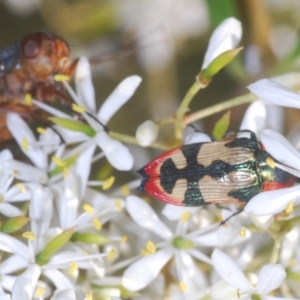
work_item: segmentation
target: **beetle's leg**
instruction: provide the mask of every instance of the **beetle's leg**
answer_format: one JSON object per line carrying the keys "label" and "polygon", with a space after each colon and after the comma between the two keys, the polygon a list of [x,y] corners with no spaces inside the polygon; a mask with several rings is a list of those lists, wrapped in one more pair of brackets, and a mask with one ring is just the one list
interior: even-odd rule
{"label": "beetle's leg", "polygon": [[202,133],[208,136],[211,140],[212,141],[216,141],[216,140],[213,135],[210,134],[206,132],[199,130],[192,124],[188,124],[187,126],[190,127],[196,131],[194,132]]}
{"label": "beetle's leg", "polygon": [[220,221],[220,226],[224,225],[226,223],[233,217],[243,212],[244,208],[240,208],[242,209],[238,209],[237,211],[233,213],[227,218],[221,222]]}

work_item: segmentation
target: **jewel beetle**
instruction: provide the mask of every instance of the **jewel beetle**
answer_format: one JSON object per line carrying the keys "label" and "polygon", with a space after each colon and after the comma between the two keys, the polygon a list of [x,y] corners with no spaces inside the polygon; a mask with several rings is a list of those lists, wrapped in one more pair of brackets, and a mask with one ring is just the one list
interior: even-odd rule
{"label": "jewel beetle", "polygon": [[263,191],[274,190],[292,186],[299,179],[291,174],[275,166],[276,161],[265,149],[262,143],[258,142],[257,138],[254,132],[246,130],[240,132],[248,132],[250,137],[239,137],[238,133],[226,137],[220,141],[213,140],[210,142],[189,144],[178,147],[159,156],[138,171],[142,178],[139,189],[158,199],[168,203],[184,206],[201,206],[209,204],[247,202],[254,196]]}

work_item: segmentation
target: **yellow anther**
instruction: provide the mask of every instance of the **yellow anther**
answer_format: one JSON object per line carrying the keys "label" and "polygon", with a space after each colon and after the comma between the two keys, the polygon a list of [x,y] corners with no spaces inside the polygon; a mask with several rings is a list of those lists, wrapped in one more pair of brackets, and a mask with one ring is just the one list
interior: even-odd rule
{"label": "yellow anther", "polygon": [[26,150],[27,152],[29,148],[29,144],[27,138],[24,137],[21,142],[21,146],[22,150],[26,152]]}
{"label": "yellow anther", "polygon": [[84,204],[83,206],[83,210],[87,212],[89,215],[93,215],[94,211],[93,207],[92,206],[88,204]]}
{"label": "yellow anther", "polygon": [[71,261],[69,270],[70,274],[70,275],[75,276],[77,272],[78,268],[78,264],[74,261]]}
{"label": "yellow anther", "polygon": [[123,208],[122,201],[120,199],[116,199],[115,202],[115,204],[117,208],[118,212],[121,212]]}
{"label": "yellow anther", "polygon": [[16,185],[19,190],[24,193],[25,191],[26,193],[26,188],[23,184],[19,183],[16,184]]}
{"label": "yellow anther", "polygon": [[94,228],[97,230],[101,230],[102,226],[102,224],[100,220],[96,218],[94,218],[93,221]]}
{"label": "yellow anther", "polygon": [[156,251],[156,247],[154,243],[150,240],[149,240],[146,245],[146,249],[152,254],[154,254]]}
{"label": "yellow anther", "polygon": [[40,134],[44,134],[46,131],[46,129],[42,127],[38,127],[37,130],[38,133]]}
{"label": "yellow anther", "polygon": [[88,292],[87,294],[86,292],[86,299],[84,300],[93,300],[93,296],[92,293]]}
{"label": "yellow anther", "polygon": [[13,170],[12,173],[15,178],[18,174],[18,171],[17,170]]}
{"label": "yellow anther", "polygon": [[294,211],[294,203],[293,202],[289,202],[285,209],[285,211],[288,215],[289,214]]}
{"label": "yellow anther", "polygon": [[107,254],[108,261],[109,260],[111,260],[115,258],[117,254],[117,251],[115,249],[111,249]]}
{"label": "yellow anther", "polygon": [[116,177],[112,176],[110,177],[103,182],[102,189],[105,190],[109,189],[113,184],[115,182],[115,178]]}
{"label": "yellow anther", "polygon": [[29,231],[25,232],[22,234],[23,237],[28,239],[29,240],[34,240],[35,238],[35,234],[33,232]]}
{"label": "yellow anther", "polygon": [[246,234],[246,230],[245,229],[241,229],[239,232],[239,236],[242,237],[244,237]]}
{"label": "yellow anther", "polygon": [[66,81],[70,81],[70,77],[68,75],[60,74],[55,74],[57,75],[53,75],[55,76],[53,77],[55,81],[60,82]]}
{"label": "yellow anther", "polygon": [[26,105],[31,106],[33,104],[32,99],[32,98],[31,94],[27,94],[29,93],[25,94],[24,101]]}
{"label": "yellow anther", "polygon": [[181,222],[183,223],[189,220],[191,216],[190,212],[186,212],[188,211],[184,212],[183,212],[181,216]]}
{"label": "yellow anther", "polygon": [[43,296],[45,292],[45,288],[41,287],[38,287],[36,290],[35,295],[38,299],[39,298]]}
{"label": "yellow anther", "polygon": [[82,106],[76,105],[78,104],[73,103],[72,106],[73,111],[77,112],[78,113],[82,113],[86,111],[86,108]]}
{"label": "yellow anther", "polygon": [[130,191],[127,185],[125,184],[121,186],[121,194],[124,196],[128,196],[130,193]]}
{"label": "yellow anther", "polygon": [[127,237],[126,235],[122,237],[120,241],[121,244],[123,244],[127,242],[128,240],[128,235]]}
{"label": "yellow anther", "polygon": [[58,167],[62,167],[65,166],[65,162],[60,158],[56,156],[54,156],[53,155],[52,160]]}
{"label": "yellow anther", "polygon": [[275,167],[275,162],[272,158],[268,157],[266,161],[267,165],[271,168],[274,169]]}
{"label": "yellow anther", "polygon": [[179,286],[181,290],[181,291],[185,292],[187,289],[187,287],[185,283],[181,281],[179,284]]}

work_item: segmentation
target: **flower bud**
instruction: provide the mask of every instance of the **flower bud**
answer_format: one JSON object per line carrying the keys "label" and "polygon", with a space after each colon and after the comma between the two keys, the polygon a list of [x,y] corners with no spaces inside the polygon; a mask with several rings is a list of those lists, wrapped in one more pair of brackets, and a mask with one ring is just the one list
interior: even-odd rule
{"label": "flower bud", "polygon": [[136,132],[136,138],[140,146],[146,147],[152,144],[157,139],[159,128],[157,124],[150,120],[146,121],[139,126]]}

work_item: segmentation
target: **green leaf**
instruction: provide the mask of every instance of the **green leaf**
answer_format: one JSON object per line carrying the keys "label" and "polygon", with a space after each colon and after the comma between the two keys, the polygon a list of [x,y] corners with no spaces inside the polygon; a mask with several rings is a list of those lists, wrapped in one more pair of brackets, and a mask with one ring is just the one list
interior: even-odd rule
{"label": "green leaf", "polygon": [[241,47],[237,48],[226,51],[222,53],[218,56],[208,65],[206,69],[202,70],[199,75],[200,81],[206,82],[211,80],[214,75],[216,74],[233,60],[243,48]]}
{"label": "green leaf", "polygon": [[81,241],[90,244],[104,245],[111,241],[109,238],[103,235],[94,233],[81,232],[78,232],[74,233],[71,239],[71,241],[75,242],[76,241]]}
{"label": "green leaf", "polygon": [[212,135],[214,136],[216,140],[221,140],[221,138],[225,135],[228,130],[230,122],[230,111],[229,111],[221,117],[217,122],[214,127],[213,132],[212,130]]}
{"label": "green leaf", "polygon": [[93,128],[86,124],[82,123],[81,122],[65,118],[54,117],[50,117],[49,120],[50,120],[54,123],[62,127],[73,131],[80,132],[81,132],[90,137],[94,137],[96,135],[96,131]]}
{"label": "green leaf", "polygon": [[58,251],[69,241],[73,234],[74,230],[74,228],[73,227],[66,230],[61,233],[48,243],[40,253],[36,255],[36,263],[40,265],[42,265],[46,264],[57,251]]}
{"label": "green leaf", "polygon": [[19,230],[25,226],[30,219],[26,217],[22,216],[16,216],[18,217],[13,217],[4,222],[1,228],[2,231],[6,233],[12,233]]}

